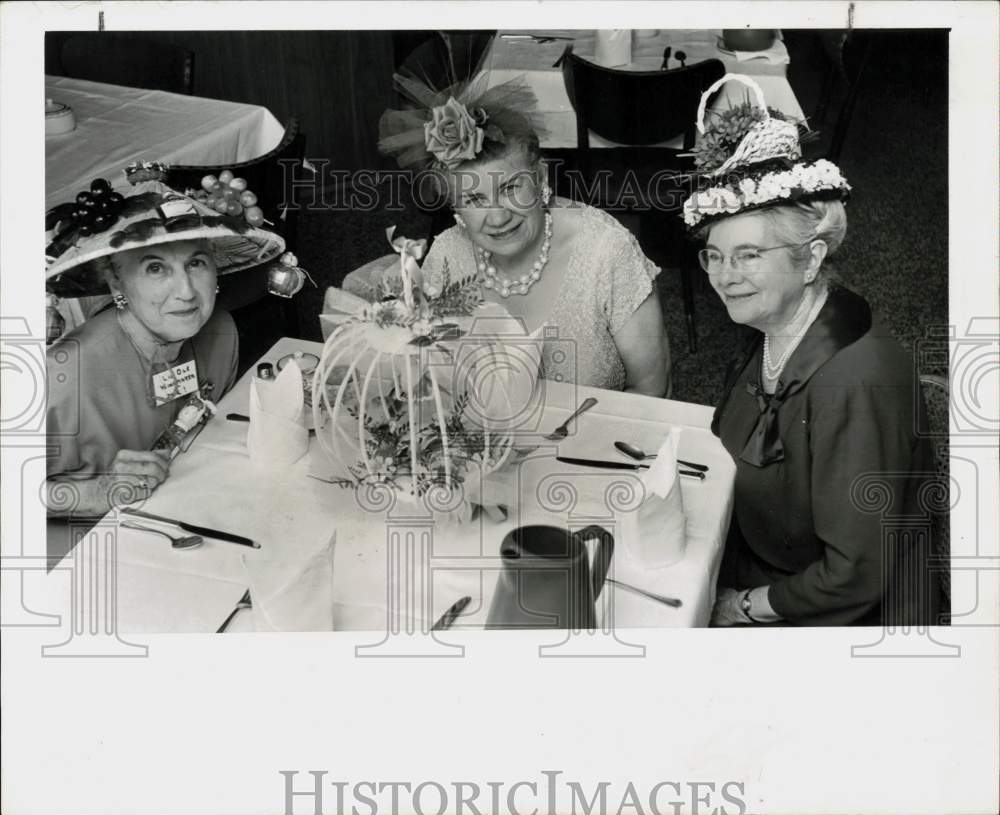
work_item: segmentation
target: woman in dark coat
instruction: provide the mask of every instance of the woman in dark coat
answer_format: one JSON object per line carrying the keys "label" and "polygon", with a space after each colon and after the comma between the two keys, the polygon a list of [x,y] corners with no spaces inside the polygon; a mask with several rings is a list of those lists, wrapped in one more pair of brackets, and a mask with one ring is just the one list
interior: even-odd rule
{"label": "woman in dark coat", "polygon": [[[833,163],[800,161],[797,133],[793,124],[762,116],[752,119],[732,155],[685,204],[686,223],[705,243],[699,260],[733,321],[754,329],[730,365],[712,428],[737,463],[734,512],[722,565],[713,620],[714,625],[766,623],[804,625],[936,623],[937,582],[926,561],[930,552],[930,513],[922,507],[923,487],[934,471],[929,443],[915,434],[922,401],[911,357],[876,319],[864,298],[831,280],[823,263],[840,245],[847,229],[843,202],[850,188]],[[900,518],[917,522],[900,535]]]}

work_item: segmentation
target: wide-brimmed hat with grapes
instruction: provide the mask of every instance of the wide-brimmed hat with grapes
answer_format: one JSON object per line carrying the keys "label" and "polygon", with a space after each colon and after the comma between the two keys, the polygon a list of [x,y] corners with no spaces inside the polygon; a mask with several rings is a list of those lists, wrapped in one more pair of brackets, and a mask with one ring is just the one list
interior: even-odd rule
{"label": "wide-brimmed hat with grapes", "polygon": [[229,173],[205,177],[202,190],[183,193],[169,187],[163,181],[165,165],[147,163],[128,167],[125,173],[132,186],[123,193],[115,191],[106,179],[97,179],[72,202],[55,207],[46,213],[46,289],[59,297],[91,296],[109,292],[104,278],[91,261],[129,249],[186,240],[206,240],[211,249],[220,276],[271,261],[285,251],[285,242],[281,236],[263,227],[264,219],[255,195]]}
{"label": "wide-brimmed hat with grapes", "polygon": [[[846,199],[851,188],[837,166],[829,160],[806,161],[802,159],[801,143],[808,130],[776,110],[767,107],[761,89],[749,76],[727,74],[705,91],[699,107],[696,122],[700,136],[692,154],[699,171],[696,190],[685,201],[681,214],[689,231],[695,232],[722,218],[780,203],[796,201]],[[714,114],[715,120],[706,127],[705,114],[708,99],[722,84],[733,80],[742,82],[755,93],[756,105],[749,100],[722,113]]]}

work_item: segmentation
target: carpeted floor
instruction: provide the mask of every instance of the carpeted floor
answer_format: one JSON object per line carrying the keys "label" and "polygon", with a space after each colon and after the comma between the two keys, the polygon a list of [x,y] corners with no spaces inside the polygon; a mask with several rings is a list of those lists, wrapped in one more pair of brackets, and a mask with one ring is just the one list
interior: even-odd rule
{"label": "carpeted floor", "polygon": [[[947,38],[944,33],[889,33],[885,46],[874,51],[860,85],[857,105],[840,164],[855,190],[848,206],[849,227],[846,241],[832,264],[844,282],[866,297],[903,344],[911,349],[931,326],[944,326],[948,321],[947,82]],[[306,289],[296,298],[302,337],[320,339],[318,317],[325,286],[340,283],[347,272],[389,251],[383,230],[394,223],[402,234],[415,237],[427,234],[431,217],[410,207],[397,212],[306,211],[301,214],[296,254],[320,285],[320,289]],[[697,353],[689,352],[684,325],[679,271],[667,268],[659,277],[659,288],[673,354],[674,398],[712,405],[719,395],[724,368],[738,332],[700,272],[696,275],[696,304],[699,345]],[[813,53],[794,53],[795,35],[788,40],[798,70],[789,77],[807,112],[811,110],[820,68],[810,74]],[[275,324],[263,319],[242,333],[266,348]],[[928,372],[945,373],[931,364]],[[813,122],[821,131],[828,123]]]}

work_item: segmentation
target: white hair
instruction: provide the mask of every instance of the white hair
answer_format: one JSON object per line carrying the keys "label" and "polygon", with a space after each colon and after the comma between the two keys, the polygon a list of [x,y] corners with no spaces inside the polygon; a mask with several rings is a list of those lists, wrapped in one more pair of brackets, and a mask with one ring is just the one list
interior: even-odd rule
{"label": "white hair", "polygon": [[797,264],[807,264],[810,256],[809,242],[819,239],[826,243],[828,257],[837,251],[846,235],[847,223],[845,208],[840,200],[825,201],[817,200],[808,202],[795,202],[765,208],[759,211],[767,219],[774,236],[779,243],[793,246],[792,256]]}

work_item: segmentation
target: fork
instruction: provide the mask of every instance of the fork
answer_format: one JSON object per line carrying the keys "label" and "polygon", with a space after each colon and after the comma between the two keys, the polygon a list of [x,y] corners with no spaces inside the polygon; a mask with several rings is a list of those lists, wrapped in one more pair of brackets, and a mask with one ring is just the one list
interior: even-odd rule
{"label": "fork", "polygon": [[571,422],[579,416],[596,405],[599,401],[593,397],[587,397],[581,404],[563,423],[552,432],[544,436],[545,439],[552,441],[560,441],[564,439],[568,436],[568,427]]}
{"label": "fork", "polygon": [[121,521],[119,526],[131,529],[144,531],[160,535],[167,538],[171,541],[172,548],[179,550],[184,550],[196,548],[202,545],[204,541],[200,535],[192,534],[179,535],[175,536],[161,529],[145,525],[130,521]]}
{"label": "fork", "polygon": [[216,633],[224,633],[238,612],[244,609],[252,608],[252,604],[250,591],[248,588],[244,594],[237,603],[233,610],[217,630]]}

